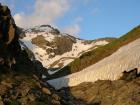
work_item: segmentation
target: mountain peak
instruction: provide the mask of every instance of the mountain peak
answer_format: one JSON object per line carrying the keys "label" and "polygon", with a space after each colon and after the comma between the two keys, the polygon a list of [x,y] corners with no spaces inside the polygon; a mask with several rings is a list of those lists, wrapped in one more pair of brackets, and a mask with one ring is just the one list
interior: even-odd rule
{"label": "mountain peak", "polygon": [[60,31],[59,30],[55,28],[50,25],[39,25],[37,26],[36,26],[26,29],[25,30],[26,33],[42,33],[40,32],[45,33],[51,33],[56,35],[60,34]]}
{"label": "mountain peak", "polygon": [[62,33],[57,29],[49,25],[39,25],[41,26],[36,26],[32,28],[27,29],[25,32],[26,35],[25,36],[21,41],[23,41],[26,46],[33,52],[37,60],[38,60],[43,63],[43,66],[47,68],[61,68],[68,64],[76,58],[80,56],[82,54],[86,52],[99,46],[105,45],[105,44],[109,43],[106,39],[93,41],[82,40],[68,34],[64,34]]}

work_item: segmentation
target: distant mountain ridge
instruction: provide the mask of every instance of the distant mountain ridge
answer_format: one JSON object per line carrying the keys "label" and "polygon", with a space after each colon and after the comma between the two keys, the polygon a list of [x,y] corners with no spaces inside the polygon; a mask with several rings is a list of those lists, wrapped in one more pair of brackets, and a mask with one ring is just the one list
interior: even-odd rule
{"label": "distant mountain ridge", "polygon": [[[34,53],[36,59],[42,62],[43,66],[47,68],[54,69],[60,69],[62,68],[71,62],[75,59],[79,57],[84,53],[93,49],[97,48],[98,46],[102,46],[109,43],[109,42],[113,40],[113,38],[105,38],[98,40],[90,40],[92,41],[87,40],[83,40],[75,37],[68,34],[61,33],[58,29],[51,27],[53,26],[47,25],[43,25],[39,26],[36,26],[32,28],[26,29],[24,31],[25,33],[20,40]],[[54,73],[50,71],[49,74]]]}

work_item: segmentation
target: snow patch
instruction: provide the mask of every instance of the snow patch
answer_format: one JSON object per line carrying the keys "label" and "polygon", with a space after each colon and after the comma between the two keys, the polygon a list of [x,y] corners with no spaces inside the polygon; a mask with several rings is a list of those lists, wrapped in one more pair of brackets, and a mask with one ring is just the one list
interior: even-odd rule
{"label": "snow patch", "polygon": [[[140,39],[138,39],[130,43],[129,44],[122,47],[110,56],[100,61],[95,64],[90,66],[79,72],[75,73],[74,73],[70,75],[55,79],[47,81],[47,82],[53,86],[57,89],[59,89],[63,87],[74,86],[75,86],[83,82],[94,82],[98,80],[115,80],[119,78],[122,74],[123,71],[127,71],[131,70],[135,68],[140,68]],[[140,73],[140,69],[138,69],[139,71]]]}
{"label": "snow patch", "polygon": [[105,45],[109,43],[110,42],[108,42],[104,40],[103,41],[99,41],[95,42],[95,45]]}
{"label": "snow patch", "polygon": [[[84,44],[84,40],[76,39],[76,43],[73,43],[72,50],[61,55],[54,55],[56,54],[49,52],[51,53],[47,53],[46,50],[49,49],[53,49],[57,48],[55,46],[43,45],[45,46],[44,49],[39,47],[36,45],[32,43],[32,39],[38,37],[36,36],[42,35],[46,41],[50,42],[50,43],[54,41],[55,37],[61,37],[65,35],[66,37],[67,35],[68,34],[63,34],[55,35],[51,32],[55,29],[54,28],[48,25],[41,25],[43,26],[38,26],[31,28],[25,30],[26,35],[27,36],[20,40],[34,53],[36,59],[40,61],[41,63],[42,61],[43,66],[46,68],[51,68],[53,63],[53,67],[55,68],[59,67],[60,62],[64,66],[65,66],[71,62],[76,58],[80,56],[82,54],[90,50],[92,49],[90,48],[96,47],[98,45],[104,45],[108,43],[108,42],[104,40],[100,41],[93,41],[92,43],[88,44]],[[67,36],[73,39],[74,37]],[[60,61],[58,62],[57,63],[56,65],[55,62],[57,61]],[[67,59],[62,59],[62,58],[66,58]],[[51,59],[50,57],[51,55]],[[50,74],[52,74],[51,72]]]}

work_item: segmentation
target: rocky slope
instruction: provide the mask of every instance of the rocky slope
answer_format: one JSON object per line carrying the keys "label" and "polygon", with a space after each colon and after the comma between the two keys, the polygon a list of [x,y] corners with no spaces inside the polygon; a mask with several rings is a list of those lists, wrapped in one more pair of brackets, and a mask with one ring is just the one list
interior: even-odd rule
{"label": "rocky slope", "polygon": [[[70,86],[74,86],[79,84],[83,82],[93,82],[99,79],[104,80],[108,79],[111,80],[115,80],[119,78],[124,70],[130,70],[136,67],[139,68],[139,55],[140,47],[139,49],[140,41],[140,27],[138,26],[128,33],[120,38],[102,47],[96,49],[90,52],[87,52],[87,54],[83,54],[78,60],[76,63],[74,60],[76,68],[77,70],[78,66],[83,67],[84,65],[87,66],[88,64],[88,62],[86,62],[86,59],[88,59],[95,62],[95,64],[93,64],[86,68],[76,73],[74,73],[68,68],[71,68],[71,65],[73,62],[69,65],[65,71],[70,71],[68,72],[72,74],[67,76],[66,76],[55,79],[48,81],[49,83],[53,85],[57,88],[65,87]],[[103,57],[107,56],[106,57],[106,58]],[[102,59],[102,60],[99,59],[103,58]],[[93,58],[95,59],[92,59]],[[116,68],[118,69],[115,69]]]}
{"label": "rocky slope", "polygon": [[97,48],[87,52],[83,54],[78,58],[77,58],[69,64],[63,68],[58,72],[53,75],[51,75],[51,78],[61,77],[64,76],[74,73],[78,72],[88,67],[97,63],[105,58],[110,56],[111,55],[121,48],[121,47],[126,45],[140,38],[140,26],[138,26],[136,27],[129,32],[117,39],[108,44]]}
{"label": "rocky slope", "polygon": [[50,69],[48,74],[52,74],[56,72],[56,71],[53,72],[54,69],[60,69],[62,68],[84,53],[93,49],[97,48],[98,46],[102,46],[109,43],[111,41],[115,39],[113,38],[106,38],[98,40],[90,41],[83,40],[79,39],[67,34],[62,33],[57,29],[54,28],[49,25],[40,25],[42,26],[38,26],[28,29],[24,30],[25,32],[25,33],[21,39],[21,40],[34,54],[36,59],[42,62],[43,66],[46,68]]}
{"label": "rocky slope", "polygon": [[[5,65],[0,65],[0,105],[69,105],[69,101],[68,103],[67,100],[63,98],[61,94],[63,92],[58,92],[51,86],[45,81],[42,78],[41,80],[41,76],[45,70],[45,69],[39,61],[31,61],[27,54],[25,50],[21,50],[19,54],[20,55],[16,57],[16,64],[12,65],[11,68],[10,68]],[[76,100],[71,103],[80,103]]]}
{"label": "rocky slope", "polygon": [[2,6],[0,3],[0,22],[1,20],[0,27],[0,105],[68,105],[66,100],[63,100],[58,94],[56,90],[47,83],[41,79],[42,71],[45,71],[45,69],[39,61],[35,60],[31,61],[26,50],[27,49],[21,49],[18,38],[19,38],[20,31],[19,29],[14,22],[13,17],[12,19],[11,13],[8,7],[6,6]]}
{"label": "rocky slope", "polygon": [[93,83],[87,83],[89,82],[83,83],[80,84],[80,85],[73,87],[72,87],[69,89],[62,89],[66,91],[68,96],[70,97],[72,96],[76,97],[76,99],[80,100],[84,100],[87,104],[92,105],[139,105],[140,101],[139,99],[140,97],[140,78],[138,74],[137,73],[137,69],[133,69],[135,70],[130,70],[130,72],[124,72],[123,75],[120,80],[111,81],[109,80],[99,80]]}
{"label": "rocky slope", "polygon": [[140,61],[139,63],[140,59],[140,39],[138,39],[130,43],[129,44],[122,47],[110,56],[100,61],[95,64],[90,66],[79,72],[63,77],[47,81],[49,82],[49,83],[58,89],[62,88],[60,87],[75,86],[83,82],[94,82],[98,80],[115,80],[119,78],[124,70],[128,71],[136,67],[136,69],[137,67],[139,72],[140,70]]}

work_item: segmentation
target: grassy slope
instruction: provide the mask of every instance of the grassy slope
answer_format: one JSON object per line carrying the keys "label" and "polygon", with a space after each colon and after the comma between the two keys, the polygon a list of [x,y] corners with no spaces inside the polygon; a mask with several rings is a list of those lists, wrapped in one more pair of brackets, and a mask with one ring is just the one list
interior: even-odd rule
{"label": "grassy slope", "polygon": [[102,46],[94,50],[88,52],[84,54],[80,57],[76,59],[68,65],[65,67],[59,72],[58,72],[50,77],[51,78],[62,77],[60,76],[68,75],[68,74],[77,72],[87,67],[96,63],[106,57],[110,56],[112,54],[121,47],[139,38],[140,38],[140,26],[139,26],[135,28],[126,34],[110,43],[104,46]]}

